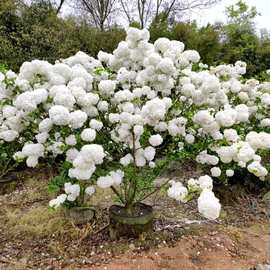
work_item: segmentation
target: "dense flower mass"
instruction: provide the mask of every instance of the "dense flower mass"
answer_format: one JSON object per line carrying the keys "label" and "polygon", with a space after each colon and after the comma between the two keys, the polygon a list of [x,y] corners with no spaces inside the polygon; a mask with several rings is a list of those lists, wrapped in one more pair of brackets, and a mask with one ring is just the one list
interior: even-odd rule
{"label": "dense flower mass", "polygon": [[[267,177],[268,172],[263,162],[263,156],[270,151],[270,120],[269,116],[270,104],[270,83],[261,83],[253,79],[244,81],[240,78],[246,72],[246,64],[240,61],[232,65],[222,65],[209,68],[201,63],[199,54],[192,50],[184,50],[184,44],[178,41],[171,41],[166,38],[160,38],[153,44],[149,42],[149,31],[132,28],[128,28],[126,40],[121,42],[112,54],[100,51],[96,59],[82,52],[53,64],[37,60],[23,64],[18,74],[9,71],[0,75],[0,143],[5,146],[18,143],[18,148],[9,153],[17,161],[26,160],[28,167],[35,167],[40,160],[59,157],[66,160],[67,182],[62,188],[64,192],[49,203],[53,208],[65,203],[76,201],[83,192],[91,196],[95,190],[94,185],[104,188],[112,188],[124,204],[134,203],[145,197],[140,194],[147,190],[151,191],[153,186],[145,176],[142,172],[155,173],[161,166],[162,161],[192,156],[199,163],[207,167],[208,174],[215,178],[225,179],[234,175],[235,170],[244,168],[262,180]],[[197,179],[189,179],[187,188],[180,182],[171,182],[168,191],[170,197],[185,202],[190,199],[190,193],[199,192],[198,206],[200,213],[211,219],[217,218],[220,211],[220,203],[212,192],[213,182],[211,176],[205,175]],[[85,188],[85,182],[92,184]]]}

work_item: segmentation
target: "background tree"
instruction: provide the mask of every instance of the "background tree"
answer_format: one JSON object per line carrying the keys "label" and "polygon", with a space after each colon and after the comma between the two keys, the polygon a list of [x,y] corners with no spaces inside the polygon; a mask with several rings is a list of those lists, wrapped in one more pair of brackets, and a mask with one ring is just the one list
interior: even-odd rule
{"label": "background tree", "polygon": [[230,6],[226,8],[226,12],[228,20],[228,22],[223,28],[225,40],[221,51],[223,61],[227,63],[233,63],[239,59],[248,63],[248,75],[254,74],[257,68],[256,51],[259,46],[259,40],[256,31],[254,21],[255,17],[259,15],[255,7],[250,8],[246,3],[241,0],[234,6]]}
{"label": "background tree", "polygon": [[148,26],[152,22],[157,19],[158,21],[162,17],[167,20],[171,21],[175,21],[180,19],[184,17],[185,13],[200,8],[208,8],[221,1],[222,0],[194,0],[190,1],[182,0],[136,0],[131,2],[130,0],[120,0],[121,9],[127,20],[129,24],[134,20],[139,21],[141,28]]}
{"label": "background tree", "polygon": [[117,0],[76,0],[73,4],[74,7],[77,11],[81,15],[85,17],[84,21],[89,23],[102,31],[104,31],[106,27],[110,25],[113,14],[116,12],[117,8]]}

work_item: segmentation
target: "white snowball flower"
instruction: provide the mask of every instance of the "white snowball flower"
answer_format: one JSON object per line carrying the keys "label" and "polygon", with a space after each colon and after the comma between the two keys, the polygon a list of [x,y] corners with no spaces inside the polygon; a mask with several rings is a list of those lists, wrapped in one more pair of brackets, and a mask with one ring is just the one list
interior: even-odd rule
{"label": "white snowball flower", "polygon": [[31,112],[35,110],[36,109],[38,104],[36,102],[34,98],[34,96],[33,91],[27,91],[17,96],[13,103],[14,106],[19,110],[23,110],[27,112]]}
{"label": "white snowball flower", "polygon": [[197,155],[196,160],[198,163],[212,165],[217,165],[219,161],[218,157],[214,156],[216,155],[211,155],[207,153],[207,150],[205,150],[201,152]]}
{"label": "white snowball flower", "polygon": [[198,52],[194,50],[187,50],[183,52],[182,56],[186,58],[189,61],[194,63],[198,63],[200,60],[200,56]]}
{"label": "white snowball flower", "polygon": [[111,171],[109,174],[110,176],[113,180],[113,185],[120,185],[122,182],[124,176],[124,172],[122,170],[118,170],[116,171]]}
{"label": "white snowball flower", "polygon": [[151,161],[150,163],[149,161],[149,167],[151,168],[155,168],[156,166],[155,162]]}
{"label": "white snowball flower", "polygon": [[67,195],[67,200],[72,202],[75,201],[80,194],[80,186],[77,184],[73,184],[69,182],[68,182],[64,184],[64,190]]}
{"label": "white snowball flower", "polygon": [[19,137],[19,133],[17,131],[11,130],[8,130],[0,132],[0,139],[1,139],[7,142],[11,142],[15,140],[15,139]]}
{"label": "white snowball flower", "polygon": [[159,52],[164,53],[170,48],[171,44],[169,39],[165,38],[159,38],[155,41],[154,46],[156,51]]}
{"label": "white snowball flower", "polygon": [[163,140],[164,139],[160,136],[162,135],[157,134],[155,135],[151,135],[149,139],[149,143],[153,146],[158,146],[162,144]]}
{"label": "white snowball flower", "polygon": [[16,115],[17,111],[18,110],[14,107],[9,105],[5,105],[4,107],[3,105],[2,112],[4,118],[8,118]]}
{"label": "white snowball flower", "polygon": [[215,167],[211,168],[210,172],[211,170],[211,174],[213,177],[217,177],[221,176],[221,169],[218,167]]}
{"label": "white snowball flower", "polygon": [[217,114],[215,116],[216,121],[223,127],[230,127],[236,123],[237,117],[237,111],[233,109],[229,108],[222,111],[217,112]]}
{"label": "white snowball flower", "polygon": [[260,124],[261,124],[262,127],[270,127],[270,118],[264,118],[266,119],[262,119]]}
{"label": "white snowball flower", "polygon": [[234,174],[234,170],[228,169],[227,171],[226,169],[226,174],[228,177],[232,177]]}
{"label": "white snowball flower", "polygon": [[234,144],[230,146],[221,146],[220,148],[216,149],[216,151],[220,159],[223,163],[230,163],[237,154],[238,148],[236,147],[238,146]]}
{"label": "white snowball flower", "polygon": [[70,114],[69,121],[69,125],[72,127],[70,128],[76,129],[81,128],[87,120],[87,118],[88,118],[86,113],[80,110],[76,110],[78,111],[71,112]]}
{"label": "white snowball flower", "polygon": [[90,142],[94,141],[96,137],[96,132],[95,130],[90,128],[87,128],[83,130],[81,134],[81,138],[83,141]]}
{"label": "white snowball flower", "polygon": [[199,111],[194,115],[193,120],[194,122],[199,124],[203,126],[208,125],[209,125],[214,122],[214,117],[212,116],[208,110],[202,110],[200,111]]}
{"label": "white snowball flower", "polygon": [[50,118],[46,118],[40,122],[39,125],[39,132],[49,132],[53,126],[53,123],[51,119]]}
{"label": "white snowball flower", "polygon": [[173,62],[170,58],[163,58],[159,63],[157,67],[160,71],[166,74],[171,75],[177,70],[175,68]]}
{"label": "white snowball flower", "polygon": [[103,125],[103,123],[95,119],[91,119],[90,124],[89,124],[91,128],[96,130],[98,131],[102,129]]}
{"label": "white snowball flower", "polygon": [[236,130],[234,129],[225,129],[224,131],[224,135],[225,139],[229,142],[236,142],[239,138],[239,137]]}
{"label": "white snowball flower", "polygon": [[70,119],[70,115],[69,110],[65,107],[60,105],[56,105],[52,107],[51,107],[49,111],[49,115],[50,119],[51,120],[53,124],[58,125],[65,125],[69,124]]}
{"label": "white snowball flower", "polygon": [[13,156],[14,160],[18,161],[18,162],[22,161],[25,157],[25,155],[20,151],[16,152]]}
{"label": "white snowball flower", "polygon": [[36,156],[28,156],[26,160],[26,163],[28,167],[32,167],[33,168],[37,166],[38,162],[38,157]]}
{"label": "white snowball flower", "polygon": [[248,93],[244,92],[239,92],[238,95],[239,99],[243,102],[245,102],[249,100],[249,96]]}
{"label": "white snowball flower", "polygon": [[[91,164],[88,168],[88,169],[73,168],[69,169],[69,177],[71,178],[75,178],[79,180],[89,180],[96,169],[96,167],[92,165],[91,167]],[[74,161],[76,160],[78,156],[77,156]]]}
{"label": "white snowball flower", "polygon": [[148,148],[147,146],[144,150],[144,157],[145,157],[147,161],[152,161],[154,159],[156,152],[155,148],[150,146]]}
{"label": "white snowball flower", "polygon": [[99,177],[97,180],[97,183],[98,187],[103,188],[103,189],[111,187],[114,183],[114,181],[112,177],[110,176],[101,176],[103,177]]}
{"label": "white snowball flower", "polygon": [[247,122],[249,119],[249,108],[244,104],[240,104],[236,106],[235,109],[237,112],[237,121],[242,122]]}
{"label": "white snowball flower", "polygon": [[24,145],[24,146],[22,150],[22,153],[26,156],[43,156],[44,148],[45,147],[41,144],[28,144]]}
{"label": "white snowball flower", "polygon": [[70,135],[69,136],[65,138],[65,142],[67,145],[74,146],[77,144],[76,136],[72,134]]}
{"label": "white snowball flower", "polygon": [[218,199],[217,199],[212,191],[208,189],[204,189],[201,193],[198,199],[198,209],[201,214],[208,219],[213,220],[217,219],[219,217],[221,209],[221,205]]}
{"label": "white snowball flower", "polygon": [[115,89],[116,89],[116,82],[111,80],[104,80],[100,81],[100,82],[98,86],[99,90],[102,95],[109,96],[113,94]]}
{"label": "white snowball flower", "polygon": [[144,150],[142,149],[138,149],[135,154],[135,162],[138,167],[142,167],[146,165],[146,159],[144,154]]}
{"label": "white snowball flower", "polygon": [[56,106],[57,105],[61,105],[69,109],[70,110],[72,110],[76,101],[74,97],[71,93],[70,91],[64,93],[62,92],[57,92],[53,100]]}
{"label": "white snowball flower", "polygon": [[54,199],[49,202],[49,206],[53,208],[57,208],[66,201],[67,197],[67,195],[66,194],[62,194],[60,195],[55,199]]}
{"label": "white snowball flower", "polygon": [[101,101],[97,104],[99,105],[97,106],[99,111],[104,112],[108,111],[109,105],[107,101]]}
{"label": "white snowball flower", "polygon": [[185,141],[189,144],[193,144],[195,140],[195,137],[191,134],[187,134],[185,137]]}
{"label": "white snowball flower", "polygon": [[135,125],[134,128],[134,132],[135,136],[139,137],[143,134],[144,130],[143,126],[139,125]]}
{"label": "white snowball flower", "polygon": [[249,164],[247,168],[249,172],[250,172],[261,179],[262,180],[264,180],[265,177],[268,173],[267,169],[260,164],[261,163],[257,161],[253,161],[253,162]]}
{"label": "white snowball flower", "polygon": [[171,183],[171,187],[168,189],[167,194],[170,197],[176,200],[178,200],[182,202],[186,202],[187,200],[188,191],[186,187],[185,188],[181,182],[176,182],[172,181]]}
{"label": "white snowball flower", "polygon": [[211,177],[207,175],[203,175],[205,176],[200,176],[198,180],[198,183],[200,187],[202,190],[207,189],[212,190],[213,188],[213,181]]}
{"label": "white snowball flower", "polygon": [[109,120],[111,123],[115,123],[119,121],[120,119],[119,114],[111,113],[109,115]]}
{"label": "white snowball flower", "polygon": [[43,132],[38,134],[35,136],[35,137],[38,143],[43,144],[46,142],[49,137],[49,136],[48,132]]}
{"label": "white snowball flower", "polygon": [[128,154],[126,155],[120,159],[120,161],[121,165],[125,166],[129,165],[132,161],[133,163],[133,158],[131,154]]}
{"label": "white snowball flower", "polygon": [[237,155],[237,159],[242,162],[246,163],[253,159],[255,154],[255,152],[253,148],[247,143],[244,143],[240,149],[239,150]]}
{"label": "white snowball flower", "polygon": [[260,96],[262,104],[267,105],[265,106],[269,106],[270,104],[270,94],[269,93],[266,93],[262,94],[261,98]]}
{"label": "white snowball flower", "polygon": [[170,107],[171,106],[171,102],[167,102],[172,100],[168,99],[161,99],[157,97],[153,99],[146,102],[144,106],[142,107],[141,114],[145,123],[150,125],[153,126],[154,126],[159,123],[159,121],[163,120],[165,116],[167,111]]}
{"label": "white snowball flower", "polygon": [[72,163],[74,159],[78,156],[79,152],[76,148],[69,148],[71,149],[67,150],[66,155],[66,159],[67,161]]}
{"label": "white snowball flower", "polygon": [[81,149],[80,153],[85,161],[89,162],[93,162],[96,164],[102,164],[103,160],[105,156],[105,154],[104,150],[102,146],[97,144],[91,144],[89,145],[84,145]]}

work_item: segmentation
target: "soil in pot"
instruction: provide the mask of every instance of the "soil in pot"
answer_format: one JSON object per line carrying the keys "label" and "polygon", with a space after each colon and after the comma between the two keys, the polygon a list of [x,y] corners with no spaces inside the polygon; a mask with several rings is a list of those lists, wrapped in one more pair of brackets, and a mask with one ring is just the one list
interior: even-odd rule
{"label": "soil in pot", "polygon": [[74,224],[79,225],[85,224],[90,222],[94,219],[95,215],[95,209],[92,207],[74,207],[72,208],[64,210],[67,217],[67,218],[71,219],[71,220]]}
{"label": "soil in pot", "polygon": [[121,237],[136,238],[143,238],[147,234],[153,231],[153,220],[154,216],[152,207],[142,203],[136,203],[132,208],[128,210],[128,209],[122,206],[115,205],[111,206],[109,210],[110,224],[110,235],[111,239],[117,239]]}

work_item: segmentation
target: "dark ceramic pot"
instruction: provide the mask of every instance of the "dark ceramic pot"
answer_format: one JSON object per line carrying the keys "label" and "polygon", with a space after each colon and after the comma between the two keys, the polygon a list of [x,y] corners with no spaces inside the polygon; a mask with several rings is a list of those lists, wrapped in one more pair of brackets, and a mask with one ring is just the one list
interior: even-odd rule
{"label": "dark ceramic pot", "polygon": [[110,235],[111,239],[117,239],[121,237],[135,238],[139,238],[144,235],[153,231],[153,220],[154,218],[153,209],[151,206],[141,203],[136,203],[132,208],[128,210],[127,208],[121,206],[115,205],[111,206],[109,210],[110,224]]}

